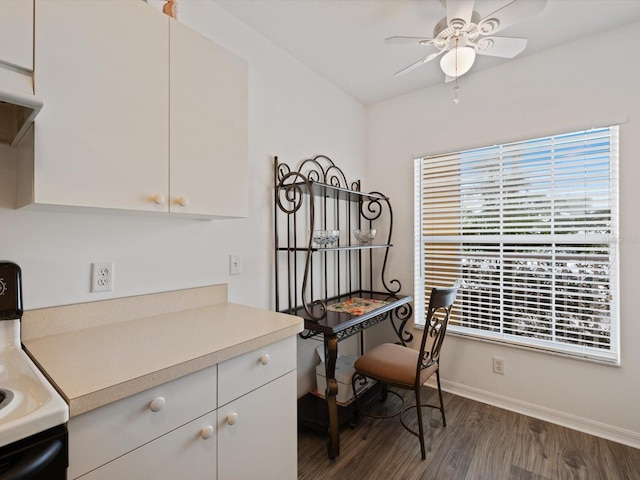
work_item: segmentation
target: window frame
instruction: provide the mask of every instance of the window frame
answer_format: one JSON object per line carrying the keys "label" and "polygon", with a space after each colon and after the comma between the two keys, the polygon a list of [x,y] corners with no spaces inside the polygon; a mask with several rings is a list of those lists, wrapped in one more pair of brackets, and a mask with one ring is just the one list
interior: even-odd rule
{"label": "window frame", "polygon": [[[500,306],[499,333],[458,325],[454,320],[449,324],[448,333],[476,340],[493,342],[596,362],[616,365],[620,365],[620,330],[619,307],[620,302],[618,237],[619,233],[619,202],[618,198],[619,176],[619,126],[605,127],[560,134],[450,153],[414,158],[414,296],[415,308],[414,323],[417,328],[424,328],[424,312],[430,289],[434,286],[449,286],[445,284],[425,285],[426,251],[430,240],[432,246],[446,241],[459,242],[461,246],[487,241],[499,244],[505,244],[516,239],[533,243],[533,236],[524,240],[524,236],[504,235],[502,231],[499,235],[425,235],[423,227],[426,223],[423,210],[424,195],[423,186],[423,171],[428,163],[444,158],[456,156],[460,166],[464,160],[459,159],[475,152],[496,148],[500,151],[514,145],[548,141],[553,142],[556,138],[583,134],[587,136],[592,132],[607,131],[609,140],[608,168],[609,172],[609,208],[610,232],[606,235],[600,235],[599,244],[606,245],[608,257],[606,264],[608,273],[607,285],[609,294],[607,307],[609,311],[608,348],[589,347],[587,339],[581,341],[588,345],[575,345],[566,340],[570,337],[557,335],[555,316],[549,323],[553,328],[552,341],[526,336],[505,333],[505,325],[510,326],[510,322],[504,320],[504,305]],[[537,233],[538,241],[545,240],[554,252],[560,247],[560,237],[577,245],[589,243],[593,237],[585,236],[581,243],[578,236],[545,234]],[[552,277],[559,275],[555,255],[553,257]],[[463,207],[457,213],[461,232],[464,218]],[[554,281],[551,288],[551,297],[555,300],[558,295]],[[500,203],[507,203],[511,199],[500,191]],[[555,302],[551,302],[547,315],[553,315]],[[501,279],[501,304],[504,299],[504,285]],[[588,183],[585,179],[585,199],[588,191]],[[549,159],[550,165],[556,160],[550,154]],[[500,182],[506,178],[501,169]],[[463,278],[461,293],[465,291],[465,282]],[[500,270],[505,270],[505,264],[500,262]],[[504,223],[502,210],[499,220]],[[556,201],[560,197],[556,196],[549,201]],[[584,219],[586,226],[589,219]],[[528,258],[522,255],[521,260]]]}

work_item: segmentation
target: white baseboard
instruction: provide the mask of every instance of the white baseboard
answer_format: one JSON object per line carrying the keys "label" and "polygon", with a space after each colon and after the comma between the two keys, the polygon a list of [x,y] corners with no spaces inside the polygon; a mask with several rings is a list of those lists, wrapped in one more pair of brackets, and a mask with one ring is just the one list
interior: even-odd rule
{"label": "white baseboard", "polygon": [[[444,391],[480,402],[532,417],[569,428],[629,446],[640,449],[640,433],[635,432],[562,412],[490,392],[454,382],[441,379],[441,384]],[[433,376],[425,385],[437,389],[436,381]]]}

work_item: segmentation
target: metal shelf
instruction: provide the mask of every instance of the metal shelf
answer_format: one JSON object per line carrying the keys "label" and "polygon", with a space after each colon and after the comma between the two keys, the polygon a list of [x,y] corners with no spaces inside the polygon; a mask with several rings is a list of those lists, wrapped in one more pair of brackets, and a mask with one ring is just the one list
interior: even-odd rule
{"label": "metal shelf", "polygon": [[[320,197],[330,198],[339,200],[354,201],[384,201],[389,199],[387,197],[377,192],[368,193],[322,183],[310,181],[313,193]],[[308,189],[306,184],[302,182],[296,182],[293,184],[300,187],[304,191],[309,194]]]}
{"label": "metal shelf", "polygon": [[307,247],[278,247],[277,250],[280,251],[292,251],[305,252],[309,251],[315,252],[338,251],[350,251],[367,250],[383,248],[389,248],[393,246],[392,244],[373,244],[369,245],[348,245],[332,247],[313,247],[310,249]]}

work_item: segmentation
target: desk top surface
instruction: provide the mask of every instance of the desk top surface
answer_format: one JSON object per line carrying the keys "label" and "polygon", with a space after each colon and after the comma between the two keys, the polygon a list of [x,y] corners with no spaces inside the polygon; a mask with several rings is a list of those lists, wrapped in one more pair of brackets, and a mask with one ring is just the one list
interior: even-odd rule
{"label": "desk top surface", "polygon": [[399,307],[407,305],[407,317],[411,311],[407,304],[412,301],[411,296],[377,292],[353,292],[328,300],[326,304],[330,309],[332,305],[340,304],[351,298],[369,299],[385,303],[359,315],[355,315],[346,311],[334,311],[327,309],[326,314],[323,318],[322,316],[324,306],[319,303],[308,307],[314,317],[322,317],[319,321],[309,317],[303,306],[286,312],[304,318],[304,328],[312,332],[327,335],[335,335],[346,332],[362,324],[374,324],[384,320],[389,313]]}

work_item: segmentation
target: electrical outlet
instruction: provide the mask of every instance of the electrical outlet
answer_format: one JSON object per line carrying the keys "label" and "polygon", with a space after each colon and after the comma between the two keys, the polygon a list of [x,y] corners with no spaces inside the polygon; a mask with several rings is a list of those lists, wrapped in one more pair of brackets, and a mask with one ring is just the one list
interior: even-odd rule
{"label": "electrical outlet", "polygon": [[230,254],[229,257],[229,271],[230,275],[238,275],[242,273],[241,255],[237,254]]}
{"label": "electrical outlet", "polygon": [[495,357],[494,355],[493,360],[493,371],[494,373],[504,375],[505,373],[505,359],[500,357]]}
{"label": "electrical outlet", "polygon": [[106,262],[102,263],[92,263],[92,275],[91,290],[92,292],[111,291],[113,290],[114,276],[114,263],[110,262]]}

